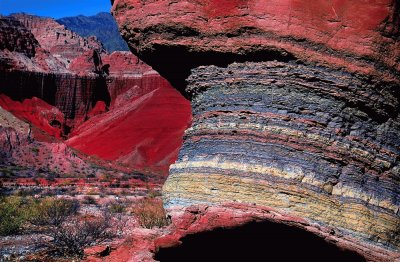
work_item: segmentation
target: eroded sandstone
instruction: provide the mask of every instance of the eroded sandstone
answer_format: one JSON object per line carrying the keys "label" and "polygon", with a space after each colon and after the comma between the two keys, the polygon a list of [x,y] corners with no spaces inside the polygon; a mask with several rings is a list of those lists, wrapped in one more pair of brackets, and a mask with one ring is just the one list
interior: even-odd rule
{"label": "eroded sandstone", "polygon": [[400,184],[399,156],[400,152],[399,79],[399,7],[396,1],[288,1],[225,1],[221,0],[199,1],[159,1],[114,0],[113,11],[122,33],[134,53],[157,70],[192,101],[193,125],[187,130],[178,161],[170,169],[170,175],[164,187],[164,199],[175,226],[176,231],[159,242],[159,246],[179,244],[179,239],[186,235],[219,227],[240,225],[250,221],[266,219],[281,223],[294,224],[340,246],[357,252],[372,261],[394,261],[400,258]]}

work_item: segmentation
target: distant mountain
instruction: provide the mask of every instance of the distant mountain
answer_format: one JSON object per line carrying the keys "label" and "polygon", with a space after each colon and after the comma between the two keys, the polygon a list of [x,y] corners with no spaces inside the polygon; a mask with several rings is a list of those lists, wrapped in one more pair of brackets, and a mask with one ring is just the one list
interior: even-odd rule
{"label": "distant mountain", "polygon": [[96,36],[104,45],[108,52],[119,51],[128,51],[129,49],[126,43],[121,36],[118,30],[118,27],[114,19],[110,13],[103,12],[93,16],[84,16],[82,15],[74,17],[67,17],[56,20],[60,23],[64,25],[69,29],[75,32],[84,37],[92,36]]}

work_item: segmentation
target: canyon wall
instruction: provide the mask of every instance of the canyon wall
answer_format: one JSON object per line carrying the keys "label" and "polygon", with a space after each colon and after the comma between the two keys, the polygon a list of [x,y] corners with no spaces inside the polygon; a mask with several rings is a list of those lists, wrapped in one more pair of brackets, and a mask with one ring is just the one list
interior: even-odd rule
{"label": "canyon wall", "polygon": [[[190,123],[191,115],[190,104],[163,78],[149,66],[129,52],[115,52],[108,54],[97,39],[92,37],[84,38],[66,28],[52,19],[23,14],[0,18],[0,39],[5,39],[9,44],[0,45],[0,106],[11,113],[34,126],[33,133],[44,140],[49,138],[41,132],[64,141],[67,145],[76,149],[85,154],[148,173],[154,172],[165,176],[171,163],[175,161],[182,142],[182,134]],[[97,66],[94,55],[99,55]]]}
{"label": "canyon wall", "polygon": [[[5,50],[14,51],[25,54],[26,56],[31,57],[35,56],[35,49],[38,45],[37,41],[34,37],[32,33],[19,22],[11,18],[5,17],[0,17],[0,26],[1,30],[0,37],[0,49]],[[25,41],[22,40],[25,39]]]}
{"label": "canyon wall", "polygon": [[92,55],[93,50],[97,49],[98,50],[105,53],[102,43],[98,41],[96,37],[93,36],[83,37],[65,27],[53,19],[24,14],[13,14],[12,17],[22,23],[26,28],[30,30],[39,43],[41,47],[49,52],[68,68],[70,63],[76,58],[80,56],[86,51],[90,51],[88,58]]}
{"label": "canyon wall", "polygon": [[103,159],[115,161],[124,165],[134,166],[140,170],[146,170],[167,175],[169,166],[176,160],[181,145],[183,133],[190,125],[191,113],[190,103],[181,96],[179,92],[172,88],[167,81],[158,75],[148,75],[141,78],[142,84],[134,86],[117,97],[113,102],[110,111],[92,117],[74,130],[67,142],[70,146],[90,155],[95,155]]}
{"label": "canyon wall", "polygon": [[12,17],[0,17],[0,71],[9,70],[16,70],[42,72],[50,72],[48,71],[64,73],[68,72],[63,64],[59,60],[52,56],[49,52],[42,48],[37,40],[30,30],[24,26],[21,22]]}
{"label": "canyon wall", "polygon": [[[166,78],[192,102],[193,124],[187,131],[177,162],[170,167],[170,174],[163,188],[164,203],[175,226],[175,231],[168,239],[178,244],[181,236],[219,227],[236,226],[250,221],[268,220],[299,227],[312,232],[341,247],[358,252],[371,261],[395,261],[400,258],[400,127],[399,6],[397,1],[282,1],[238,0],[181,1],[159,0],[154,1],[114,0],[112,11],[132,51]],[[171,245],[166,238],[159,244]]]}

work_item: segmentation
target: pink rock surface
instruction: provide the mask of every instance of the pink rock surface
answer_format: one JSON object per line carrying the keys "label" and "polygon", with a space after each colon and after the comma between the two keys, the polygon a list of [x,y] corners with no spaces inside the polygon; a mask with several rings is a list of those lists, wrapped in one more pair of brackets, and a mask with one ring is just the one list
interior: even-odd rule
{"label": "pink rock surface", "polygon": [[[127,39],[130,46],[145,61],[167,75],[171,70],[159,63],[168,63],[175,56],[179,65],[186,67],[186,53],[215,53],[243,55],[252,53],[258,56],[263,52],[277,51],[283,55],[287,52],[297,58],[339,68],[344,67],[351,71],[381,75],[388,79],[396,78],[400,70],[400,66],[397,60],[400,54],[400,45],[396,38],[398,34],[399,8],[398,2],[393,0],[375,1],[371,0],[365,1],[340,0],[329,2],[322,0],[313,1],[299,0],[274,0],[270,1],[254,0],[212,0],[204,1],[196,0],[184,1],[158,0],[144,3],[138,0],[114,0],[112,12],[119,25],[122,35]],[[201,56],[195,59],[202,60]],[[387,68],[394,69],[388,72]]]}

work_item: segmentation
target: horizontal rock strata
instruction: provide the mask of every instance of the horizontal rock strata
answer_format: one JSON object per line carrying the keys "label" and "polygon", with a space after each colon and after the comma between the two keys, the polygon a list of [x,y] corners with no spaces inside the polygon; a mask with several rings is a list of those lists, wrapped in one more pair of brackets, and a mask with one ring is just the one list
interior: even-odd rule
{"label": "horizontal rock strata", "polygon": [[394,92],[388,92],[385,98],[377,96],[380,88],[378,83],[365,84],[362,80],[345,73],[333,71],[322,67],[313,67],[290,63],[274,62],[252,63],[234,63],[226,68],[207,66],[194,69],[188,81],[187,91],[195,95],[192,101],[194,118],[192,127],[186,131],[186,138],[177,163],[171,166],[170,175],[164,187],[164,199],[167,208],[188,207],[198,204],[216,205],[226,202],[234,202],[259,205],[274,208],[285,214],[304,219],[311,224],[315,223],[328,228],[341,235],[349,235],[364,243],[371,243],[388,249],[385,258],[392,252],[398,252],[400,243],[399,233],[400,179],[398,156],[400,152],[400,123],[388,118],[398,106],[398,100],[393,96]]}
{"label": "horizontal rock strata", "polygon": [[263,209],[273,210],[272,220],[280,222],[279,217],[288,217],[287,223],[292,223],[327,238],[324,230],[331,231],[337,245],[359,252],[369,261],[392,261],[400,258],[400,173],[399,62],[399,1],[288,1],[237,0],[182,1],[162,0],[150,1],[114,0],[112,11],[123,35],[133,52],[171,82],[175,87],[192,100],[193,126],[186,131],[185,140],[178,160],[170,169],[170,175],[164,187],[165,204],[176,226],[178,237],[224,225],[223,221],[214,223],[223,213],[233,214],[229,226],[242,224],[240,212],[251,213],[249,220],[264,219]]}

